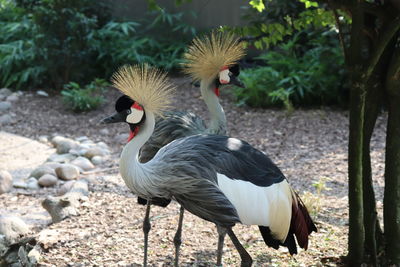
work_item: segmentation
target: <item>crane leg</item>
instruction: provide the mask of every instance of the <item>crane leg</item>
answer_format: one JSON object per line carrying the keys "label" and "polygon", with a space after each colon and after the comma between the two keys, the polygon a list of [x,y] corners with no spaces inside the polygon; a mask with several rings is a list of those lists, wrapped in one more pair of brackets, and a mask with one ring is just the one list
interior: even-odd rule
{"label": "crane leg", "polygon": [[228,229],[227,227],[227,232],[233,243],[239,254],[241,258],[241,267],[250,267],[252,264],[252,258],[241,244],[240,241],[239,241],[230,226]]}
{"label": "crane leg", "polygon": [[150,200],[147,200],[147,203],[145,217],[143,223],[144,241],[144,255],[143,266],[146,267],[147,265],[147,261],[148,243],[148,235],[151,228],[151,226],[149,216],[150,212],[151,202]]}
{"label": "crane leg", "polygon": [[179,266],[179,261],[180,247],[182,242],[181,240],[183,221],[184,209],[182,205],[180,208],[179,220],[178,227],[176,233],[174,237],[175,253],[175,259],[174,266],[177,267]]}
{"label": "crane leg", "polygon": [[222,266],[222,259],[223,251],[224,241],[227,231],[228,230],[224,227],[217,225],[218,239],[217,256],[217,261],[216,266]]}

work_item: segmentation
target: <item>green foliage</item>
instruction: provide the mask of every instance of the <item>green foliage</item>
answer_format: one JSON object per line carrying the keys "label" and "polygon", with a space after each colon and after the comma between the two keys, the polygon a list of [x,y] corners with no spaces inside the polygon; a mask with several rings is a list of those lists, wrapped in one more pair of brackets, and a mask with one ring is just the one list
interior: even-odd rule
{"label": "green foliage", "polygon": [[97,77],[103,77],[108,78],[120,65],[146,62],[170,70],[177,68],[180,62],[180,58],[187,44],[196,33],[195,29],[183,22],[183,13],[172,14],[160,9],[148,15],[151,19],[139,22],[131,21],[116,21],[111,19],[107,1],[73,0],[18,0],[12,1],[2,0],[0,12],[0,67],[3,72],[0,81],[2,85],[19,89],[41,86],[60,89],[71,80],[85,84]]}
{"label": "green foliage", "polygon": [[12,86],[17,89],[21,89],[28,84],[33,83],[40,83],[43,74],[45,70],[43,67],[36,64],[37,56],[33,41],[33,26],[31,18],[23,13],[21,9],[17,8],[12,1],[2,1],[0,7],[0,66],[2,73],[0,80],[1,85],[7,87]]}
{"label": "green foliage", "polygon": [[[248,5],[244,7],[245,11],[243,19],[247,21],[247,25],[230,29],[231,30],[242,36],[263,36],[253,43],[257,49],[271,48],[287,40],[292,35],[303,30],[307,30],[311,27],[318,28],[330,26],[334,28],[335,22],[332,12],[320,7],[317,2],[305,0],[292,1],[290,0],[259,0],[255,1],[250,1]],[[260,5],[265,3],[265,9]]]}
{"label": "green foliage", "polygon": [[64,88],[61,92],[63,99],[64,103],[71,109],[76,112],[86,111],[95,109],[105,101],[104,97],[102,95],[105,89],[108,84],[105,80],[99,79],[95,79],[94,81],[82,88],[79,84],[74,82],[70,82],[64,86]]}
{"label": "green foliage", "polygon": [[283,105],[290,111],[292,104],[299,105],[334,104],[341,103],[343,95],[341,92],[345,86],[344,81],[344,60],[339,47],[330,45],[333,39],[329,37],[329,32],[321,33],[311,33],[311,35],[316,35],[321,36],[313,41],[304,46],[301,39],[310,39],[309,34],[303,33],[297,34],[285,44],[281,45],[279,50],[270,51],[260,56],[259,58],[265,66],[244,70],[240,76],[247,88],[236,88],[235,93],[240,105],[245,103],[251,106],[262,107],[278,106]]}
{"label": "green foliage", "polygon": [[[186,46],[196,33],[195,28],[183,22],[183,13],[179,13],[171,14],[162,9],[150,13],[151,21],[135,22],[120,22],[110,21],[94,34],[93,45],[98,52],[97,59],[104,68],[103,72],[108,76],[119,66],[130,63],[141,63],[145,62],[168,70],[172,70],[178,68],[181,56]],[[145,27],[140,25],[148,25]]]}

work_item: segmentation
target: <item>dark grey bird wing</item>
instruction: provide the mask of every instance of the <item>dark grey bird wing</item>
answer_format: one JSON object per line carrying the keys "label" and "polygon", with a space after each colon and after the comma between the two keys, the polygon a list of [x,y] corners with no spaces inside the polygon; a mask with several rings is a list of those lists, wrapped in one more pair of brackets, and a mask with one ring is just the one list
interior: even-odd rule
{"label": "dark grey bird wing", "polygon": [[180,204],[186,209],[198,216],[204,219],[220,225],[232,225],[240,221],[235,208],[218,186],[217,173],[221,173],[232,179],[238,179],[248,181],[259,186],[268,186],[272,184],[281,182],[285,177],[276,165],[263,153],[254,148],[246,142],[224,136],[212,135],[195,135],[176,140],[161,149],[153,160],[158,163],[163,162],[159,167],[166,180],[164,189],[169,191]]}
{"label": "dark grey bird wing", "polygon": [[183,138],[178,140],[172,144],[171,148],[177,146],[180,151],[190,151],[190,155],[185,155],[185,157],[192,157],[204,161],[217,172],[223,174],[232,179],[237,179],[247,181],[259,186],[266,187],[284,180],[285,176],[266,154],[256,149],[246,142],[238,139],[225,136],[215,135],[196,135]]}

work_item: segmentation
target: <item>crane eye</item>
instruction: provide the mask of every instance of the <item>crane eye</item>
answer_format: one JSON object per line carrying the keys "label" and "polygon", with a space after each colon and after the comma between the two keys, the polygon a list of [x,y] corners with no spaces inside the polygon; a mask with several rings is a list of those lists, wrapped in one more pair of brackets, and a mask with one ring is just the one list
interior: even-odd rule
{"label": "crane eye", "polygon": [[134,108],[131,108],[127,114],[128,114],[126,118],[126,122],[133,124],[135,124],[139,123],[142,119],[144,115],[144,111],[143,110],[139,110]]}
{"label": "crane eye", "polygon": [[129,109],[125,111],[127,112],[125,113],[130,114],[131,112],[131,110]]}

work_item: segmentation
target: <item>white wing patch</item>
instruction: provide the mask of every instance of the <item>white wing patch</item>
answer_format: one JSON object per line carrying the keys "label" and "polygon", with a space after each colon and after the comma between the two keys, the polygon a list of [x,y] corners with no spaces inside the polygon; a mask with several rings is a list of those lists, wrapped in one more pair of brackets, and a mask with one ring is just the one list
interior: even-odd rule
{"label": "white wing patch", "polygon": [[139,110],[131,107],[131,112],[126,118],[126,122],[133,124],[139,123],[141,120],[143,116],[144,112],[143,110]]}
{"label": "white wing patch", "polygon": [[259,225],[269,227],[274,238],[283,242],[285,241],[289,230],[292,212],[292,196],[290,187],[286,180],[276,184],[267,187],[263,187],[255,185],[250,182],[241,180],[233,180],[222,174],[218,173],[218,185],[221,190],[236,209],[242,223],[248,225]]}
{"label": "white wing patch", "polygon": [[231,150],[238,150],[240,149],[242,145],[242,141],[238,139],[234,138],[228,138],[227,141],[227,147]]}

